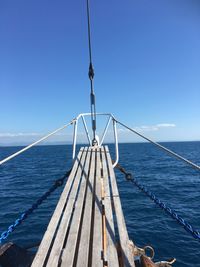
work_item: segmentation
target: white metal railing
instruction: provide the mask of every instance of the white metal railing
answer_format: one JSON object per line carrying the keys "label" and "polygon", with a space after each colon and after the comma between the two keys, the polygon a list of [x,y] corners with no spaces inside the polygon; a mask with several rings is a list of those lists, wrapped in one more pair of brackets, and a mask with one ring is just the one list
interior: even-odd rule
{"label": "white metal railing", "polygon": [[[92,142],[91,139],[86,122],[85,117],[86,116],[91,116],[91,113],[81,113],[67,124],[59,128],[48,134],[36,141],[20,150],[13,154],[7,157],[0,161],[0,165],[1,165],[10,160],[23,153],[32,147],[38,144],[47,139],[58,132],[66,128],[70,125],[74,125],[73,136],[73,141],[72,158],[74,161],[76,154],[77,136],[79,120],[81,119],[83,124],[88,141],[89,145],[92,146]],[[102,145],[110,124],[111,120],[113,120],[113,127],[115,143],[116,158],[115,162],[113,165],[114,168],[117,165],[119,157],[118,148],[118,140],[117,135],[116,122],[112,114],[108,113],[96,113],[96,116],[107,116],[109,117],[101,138],[98,145],[100,146]]]}
{"label": "white metal railing", "polygon": [[[108,120],[103,131],[102,137],[101,138],[97,146],[101,146],[103,143],[106,135],[108,131],[108,128],[111,122],[112,119],[113,123],[113,128],[115,147],[115,163],[114,161],[113,166],[114,168],[117,164],[119,160],[118,135],[117,128],[117,124],[119,124],[127,129],[132,132],[138,135],[144,139],[158,147],[160,149],[166,152],[170,155],[180,160],[194,168],[200,171],[200,166],[183,157],[169,149],[154,141],[149,138],[138,132],[134,129],[129,127],[123,123],[119,121],[110,113],[96,113],[96,116],[107,116]],[[20,154],[24,152],[34,146],[45,140],[51,136],[62,130],[66,128],[70,125],[74,125],[73,136],[73,143],[72,158],[74,161],[76,154],[77,136],[79,119],[81,119],[83,124],[88,141],[89,145],[92,146],[91,138],[88,129],[87,124],[85,118],[87,116],[91,116],[91,113],[81,113],[75,118],[67,124],[61,127],[46,135],[40,139],[29,145],[15,153],[0,161],[0,165],[10,160]]]}
{"label": "white metal railing", "polygon": [[[117,165],[119,158],[118,139],[116,123],[116,121],[114,117],[111,113],[96,113],[96,116],[107,116],[108,118],[107,124],[106,124],[101,138],[98,145],[101,146],[103,143],[109,127],[111,120],[113,120],[113,127],[115,146],[115,154],[116,154],[115,158],[115,162],[113,163],[113,167],[115,167]],[[91,146],[92,144],[91,139],[86,122],[85,117],[87,116],[91,116],[91,113],[80,113],[73,121],[74,126],[73,139],[73,145],[72,158],[75,159],[76,152],[77,134],[78,123],[80,118],[81,118],[83,123],[88,141],[89,145]]]}

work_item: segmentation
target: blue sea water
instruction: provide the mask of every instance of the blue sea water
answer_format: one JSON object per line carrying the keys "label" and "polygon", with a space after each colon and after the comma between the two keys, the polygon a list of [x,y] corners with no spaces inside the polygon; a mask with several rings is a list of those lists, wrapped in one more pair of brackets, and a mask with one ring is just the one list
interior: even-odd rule
{"label": "blue sea water", "polygon": [[[200,230],[200,173],[180,161],[170,157],[151,144],[143,143],[138,143],[134,144],[120,144],[120,164],[127,170],[133,173],[136,178],[164,201],[195,228]],[[179,267],[200,267],[200,242],[196,240],[188,233],[181,226],[158,207],[146,196],[135,187],[125,180],[123,175],[118,171],[116,171],[117,180],[121,198],[124,213],[130,238],[139,246],[151,245],[155,250],[155,260],[163,260],[174,256],[178,261],[172,266]],[[61,145],[59,146],[41,146],[35,147],[5,164],[0,167],[0,233],[4,231],[22,212],[30,207],[34,201],[42,195],[53,183],[53,181],[62,176],[71,165],[71,146],[67,145]],[[34,243],[40,242],[63,188],[59,188],[30,217],[11,234],[8,240],[24,246]],[[200,165],[200,142],[173,142],[162,144],[190,160]],[[0,159],[1,159],[19,150],[21,147],[0,147]],[[109,145],[112,154],[114,155],[114,145]]]}

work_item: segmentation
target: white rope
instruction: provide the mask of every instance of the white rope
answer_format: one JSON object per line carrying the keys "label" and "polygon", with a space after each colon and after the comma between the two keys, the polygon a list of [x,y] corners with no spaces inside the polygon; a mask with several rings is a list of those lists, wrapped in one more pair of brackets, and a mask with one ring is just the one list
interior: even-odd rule
{"label": "white rope", "polygon": [[39,143],[43,141],[44,140],[45,140],[56,133],[64,129],[69,126],[69,125],[73,123],[73,119],[71,122],[59,128],[38,140],[22,149],[15,153],[9,156],[1,161],[0,160],[0,165],[1,165],[6,162],[13,158],[29,149]]}
{"label": "white rope", "polygon": [[196,164],[190,161],[176,153],[165,147],[156,142],[145,136],[133,129],[120,122],[115,119],[115,121],[121,125],[134,133],[138,135],[144,139],[150,142],[166,152],[183,161],[191,166],[196,169],[200,171],[200,166],[199,166]]}

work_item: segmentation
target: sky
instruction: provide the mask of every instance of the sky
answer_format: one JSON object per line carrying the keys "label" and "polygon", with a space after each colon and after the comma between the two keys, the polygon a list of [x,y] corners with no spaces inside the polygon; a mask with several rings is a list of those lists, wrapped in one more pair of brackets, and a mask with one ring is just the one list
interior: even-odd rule
{"label": "sky", "polygon": [[[96,97],[96,108],[98,112],[111,112],[116,118],[145,135],[157,141],[173,141],[200,140],[200,0],[122,0],[91,0],[91,24],[93,63],[95,71],[94,86]],[[80,113],[90,111],[90,86],[88,78],[88,50],[86,8],[86,0],[61,0],[57,1],[49,0],[1,0],[0,6],[0,145],[28,143],[33,141],[63,125]],[[120,142],[142,141],[118,125]],[[70,141],[72,137],[72,127],[50,139],[51,142]],[[97,120],[98,133],[101,134],[105,120]],[[79,141],[83,142],[83,127],[79,126]],[[113,136],[111,127],[108,132],[107,141],[112,140]]]}

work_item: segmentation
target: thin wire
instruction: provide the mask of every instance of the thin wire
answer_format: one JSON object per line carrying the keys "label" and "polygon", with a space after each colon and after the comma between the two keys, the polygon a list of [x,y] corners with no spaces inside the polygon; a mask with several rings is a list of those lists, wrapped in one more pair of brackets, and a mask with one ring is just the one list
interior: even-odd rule
{"label": "thin wire", "polygon": [[176,153],[169,149],[163,146],[156,142],[145,136],[133,129],[127,126],[119,121],[118,121],[115,119],[116,122],[129,130],[134,133],[138,135],[144,139],[155,145],[169,154],[179,159],[193,167],[193,168],[198,170],[199,172],[200,170],[200,166],[199,166],[196,164],[190,161]]}
{"label": "thin wire", "polygon": [[6,162],[10,160],[18,155],[22,153],[39,143],[45,140],[56,133],[64,129],[70,125],[72,124],[73,120],[71,122],[61,127],[50,133],[46,135],[40,139],[29,145],[13,154],[4,159],[0,161],[0,165],[1,165]]}
{"label": "thin wire", "polygon": [[90,63],[92,63],[92,55],[91,40],[91,36],[90,21],[90,13],[89,4],[89,0],[87,0],[87,15],[88,29],[88,37],[89,51],[89,55]]}

